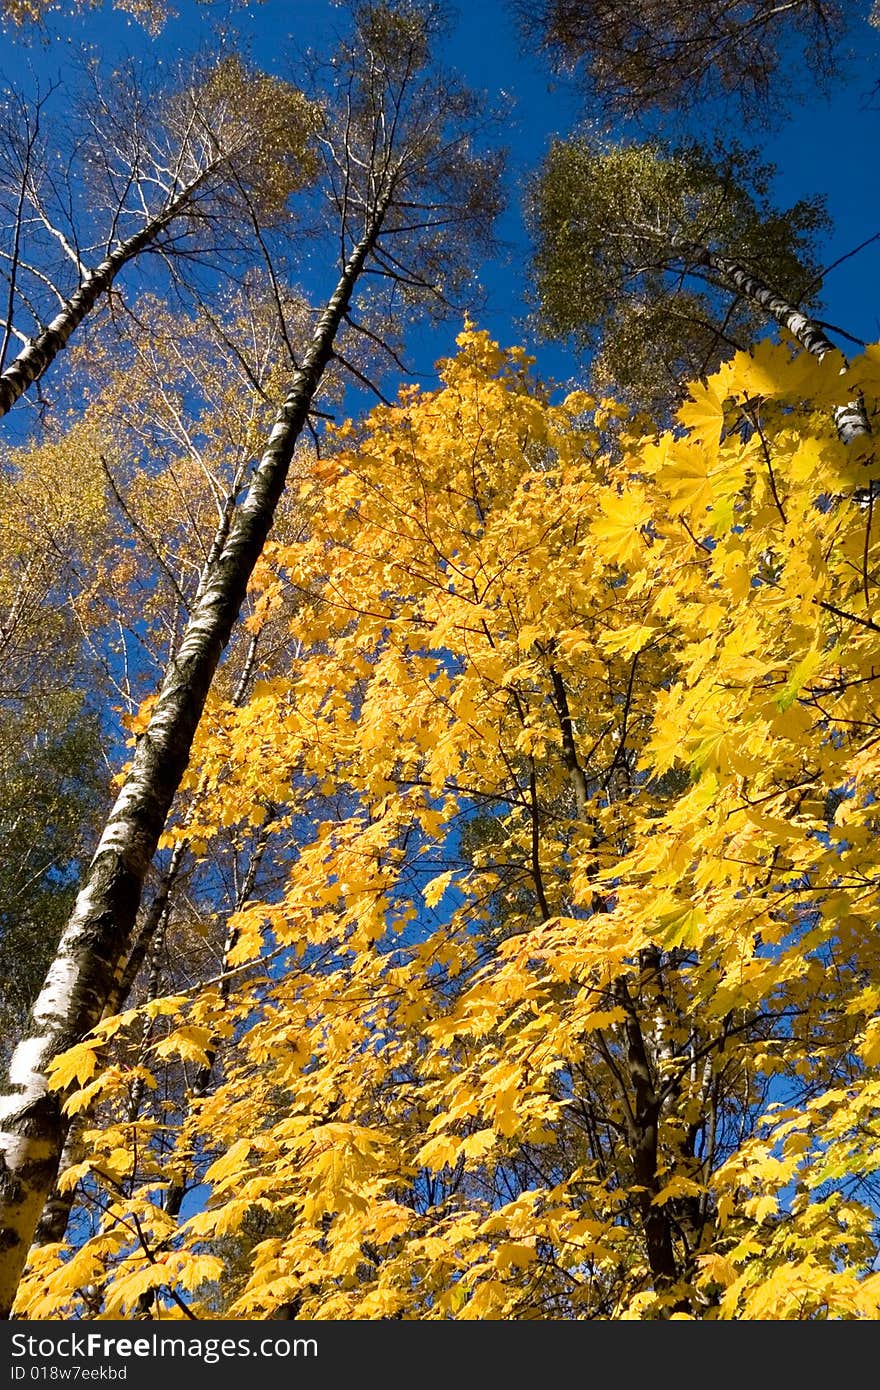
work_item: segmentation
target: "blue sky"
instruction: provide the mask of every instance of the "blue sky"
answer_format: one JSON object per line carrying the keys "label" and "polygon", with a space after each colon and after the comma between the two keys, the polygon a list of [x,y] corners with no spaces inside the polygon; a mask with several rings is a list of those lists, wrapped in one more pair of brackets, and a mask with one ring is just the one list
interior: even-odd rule
{"label": "blue sky", "polygon": [[[487,299],[478,319],[506,344],[529,339],[524,296],[528,248],[520,211],[522,179],[536,167],[553,136],[568,133],[583,111],[570,84],[554,80],[538,57],[521,52],[508,0],[474,0],[459,9],[443,58],[472,85],[497,100],[504,93],[515,101],[503,135],[511,154],[509,206],[499,229],[508,251],[480,268]],[[794,107],[785,127],[770,134],[728,128],[727,133],[757,145],[778,166],[777,193],[782,204],[812,193],[825,193],[835,227],[820,251],[826,265],[880,229],[880,204],[871,172],[871,153],[880,146],[880,98],[869,99],[880,70],[880,33],[861,23],[854,35],[860,45],[845,76],[836,82],[829,97],[816,96],[802,73],[798,82],[811,96]],[[45,78],[61,79],[61,101],[69,78],[71,54],[90,47],[112,62],[124,53],[153,50],[158,59],[211,41],[211,26],[223,7],[178,0],[179,15],[169,21],[158,39],[150,39],[136,21],[105,6],[74,19],[55,20],[47,42],[22,46],[8,33],[0,69],[5,77],[20,76],[25,61]],[[309,46],[325,47],[346,16],[329,0],[268,0],[237,8],[235,23],[262,66],[295,77],[296,53]],[[880,241],[832,272],[825,287],[824,317],[866,340],[880,337]],[[434,358],[452,350],[455,325],[420,336],[412,345],[410,360],[427,384]],[[575,361],[559,348],[539,348],[539,371],[558,378],[578,370]],[[305,286],[317,298],[330,286],[328,280]]]}

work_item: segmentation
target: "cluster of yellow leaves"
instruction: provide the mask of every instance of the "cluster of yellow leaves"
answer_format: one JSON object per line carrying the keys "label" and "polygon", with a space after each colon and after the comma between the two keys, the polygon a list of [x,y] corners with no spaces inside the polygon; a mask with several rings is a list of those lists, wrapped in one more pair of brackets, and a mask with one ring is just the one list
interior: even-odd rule
{"label": "cluster of yellow leaves", "polygon": [[[118,1075],[96,1067],[101,1034],[58,1062],[58,1085],[104,1087],[105,1122],[92,1133],[84,1193],[111,1174],[109,1212],[91,1242],[39,1255],[19,1306],[31,1317],[75,1299],[83,1260],[112,1311],[128,1305],[137,1282],[194,1301],[201,1316],[267,1317],[284,1305],[303,1318],[876,1318],[880,1313],[875,1175],[880,1162],[880,961],[875,838],[880,729],[874,462],[864,449],[839,443],[830,410],[849,391],[873,401],[880,383],[873,349],[848,370],[763,344],[694,388],[671,432],[621,439],[619,457],[602,456],[591,402],[579,392],[556,406],[531,380],[528,361],[468,327],[438,389],[375,411],[364,428],[344,427],[298,491],[311,520],[306,539],[274,547],[270,564],[304,594],[292,627],[301,657],[286,679],[262,683],[249,706],[214,710],[197,767],[217,796],[203,823],[250,818],[262,794],[287,813],[276,848],[283,886],[235,918],[234,981],[222,1000],[215,987],[173,1003],[154,1061],[176,1056],[184,1077],[219,1050],[216,1086],[164,1112],[146,1103],[126,1121]],[[185,1175],[209,1189],[201,1208],[168,1229],[158,1192]],[[212,1291],[199,1290],[187,1262],[207,1255],[224,1261]],[[146,1252],[169,1252],[161,1284]]]}

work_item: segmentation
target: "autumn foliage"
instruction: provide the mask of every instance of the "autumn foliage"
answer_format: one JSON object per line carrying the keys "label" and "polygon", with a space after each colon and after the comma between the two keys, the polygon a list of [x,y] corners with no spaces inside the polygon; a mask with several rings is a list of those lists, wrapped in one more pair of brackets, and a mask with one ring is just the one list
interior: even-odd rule
{"label": "autumn foliage", "polygon": [[[832,409],[861,391],[870,415],[880,386],[880,349],[870,348],[847,369],[765,342],[694,386],[670,432],[578,391],[559,401],[533,377],[531,360],[467,326],[435,392],[413,390],[331,435],[329,451],[297,484],[305,537],[273,545],[259,570],[251,630],[287,605],[294,662],[258,682],[243,706],[212,696],[187,779],[194,808],[184,832],[206,854],[213,836],[265,826],[280,879],[272,893],[238,912],[221,974],[208,983],[109,1018],[52,1068],[69,1114],[86,1117],[83,1156],[62,1179],[77,1195],[67,1241],[34,1250],[15,1311],[28,1318],[159,1316],[355,1319],[877,1318],[880,1017],[876,802],[879,770],[876,471],[864,443],[841,444]],[[192,1193],[172,1215],[162,1195],[184,1184]]]}

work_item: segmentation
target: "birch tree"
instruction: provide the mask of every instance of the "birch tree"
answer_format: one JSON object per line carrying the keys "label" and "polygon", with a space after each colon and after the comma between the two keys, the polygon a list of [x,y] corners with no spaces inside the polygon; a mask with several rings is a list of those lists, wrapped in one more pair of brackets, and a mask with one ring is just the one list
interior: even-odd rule
{"label": "birch tree", "polygon": [[131,734],[132,721],[176,647],[210,550],[234,505],[253,455],[282,399],[284,337],[310,324],[306,302],[289,293],[280,324],[277,306],[258,281],[189,315],[150,297],[138,300],[120,327],[106,320],[70,358],[66,393],[79,402],[76,414],[49,413],[32,442],[6,452],[0,477],[0,811],[7,848],[0,928],[0,965],[5,1055],[9,1056],[40,985],[72,902],[76,863],[103,820],[108,779]]}
{"label": "birch tree", "polygon": [[[221,302],[186,315],[151,297],[134,304],[125,345],[108,325],[86,352],[76,353],[73,380],[84,401],[84,416],[99,439],[108,518],[99,562],[70,595],[92,658],[91,701],[100,711],[106,752],[124,755],[124,744],[146,719],[139,708],[175,651],[211,554],[222,542],[251,458],[283,398],[282,385],[291,368],[288,346],[307,330],[310,316],[305,301],[288,292],[279,305],[257,277]],[[174,840],[158,853],[130,944],[104,1012],[113,1014],[129,997],[152,997],[159,988],[191,987],[203,974],[214,975],[222,962],[224,927],[216,925],[263,859],[264,826],[203,842],[199,806],[201,775],[180,793],[164,840]],[[241,702],[254,679],[275,676],[294,658],[287,632],[291,602],[278,595],[256,607],[249,601],[213,687],[210,721],[221,719],[225,701]],[[61,1239],[77,1190],[71,1187],[52,1192],[38,1226],[35,1245]],[[83,1111],[66,1141],[60,1174],[76,1160],[82,1128],[93,1119]],[[299,523],[283,500],[275,522],[275,537],[296,535]],[[333,370],[327,372],[325,403],[334,407],[341,383]],[[39,949],[52,955],[56,941],[42,931]],[[301,449],[297,465],[302,468],[311,451]],[[142,1088],[135,1114],[149,1100]],[[163,1104],[171,1104],[169,1088],[163,1088]],[[21,1027],[9,1032],[10,1049]]]}
{"label": "birch tree", "polygon": [[294,88],[251,69],[234,53],[210,64],[189,63],[170,84],[159,84],[131,63],[107,80],[96,67],[88,71],[88,92],[65,106],[63,130],[51,112],[51,92],[32,97],[8,90],[0,133],[0,199],[5,237],[0,249],[0,415],[8,412],[25,391],[41,378],[83,322],[107,300],[121,271],[148,253],[177,265],[208,257],[221,235],[225,258],[236,222],[250,221],[255,198],[264,218],[282,214],[289,196],[309,178],[315,165],[307,149],[312,119],[308,103]]}
{"label": "birch tree", "polygon": [[356,9],[353,35],[337,52],[321,133],[327,173],[324,191],[335,216],[339,275],[301,354],[284,402],[226,536],[208,568],[177,651],[168,668],[89,869],[33,1014],[29,1034],[14,1051],[2,1111],[2,1164],[3,1268],[0,1303],[8,1314],[39,1215],[56,1173],[64,1132],[58,1095],[47,1090],[45,1070],[53,1055],[81,1037],[99,1019],[132,933],[147,872],[181,778],[217,664],[232,630],[283,489],[297,440],[305,427],[344,321],[352,324],[353,297],[363,275],[376,277],[396,294],[441,297],[440,273],[453,282],[486,242],[498,197],[499,158],[481,155],[475,146],[483,118],[476,100],[431,64],[431,41],[437,31],[434,15],[409,6],[367,5]]}
{"label": "birch tree", "polygon": [[[774,208],[769,196],[770,166],[762,166],[753,153],[736,147],[723,151],[691,143],[670,151],[655,143],[612,146],[588,135],[555,143],[533,188],[532,219],[536,242],[534,265],[540,320],[550,334],[571,334],[583,349],[599,351],[595,365],[599,380],[675,398],[688,374],[703,375],[767,324],[780,328],[819,360],[836,350],[825,325],[810,312],[822,279],[812,247],[815,234],[827,222],[820,200],[801,200],[785,211]],[[860,403],[842,403],[835,414],[842,439],[850,440],[870,432]]]}

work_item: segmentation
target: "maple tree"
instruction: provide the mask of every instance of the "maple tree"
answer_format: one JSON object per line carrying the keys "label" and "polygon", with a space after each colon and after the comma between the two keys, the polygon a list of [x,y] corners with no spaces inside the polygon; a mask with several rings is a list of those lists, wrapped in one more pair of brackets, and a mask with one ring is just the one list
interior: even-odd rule
{"label": "maple tree", "polygon": [[[219,701],[201,730],[188,779],[199,787],[201,832],[263,819],[270,794],[288,845],[284,886],[237,911],[221,978],[110,1017],[52,1066],[69,1113],[98,1104],[81,1159],[61,1180],[93,1215],[91,1232],[35,1250],[16,1305],[20,1316],[132,1315],[146,1295],[155,1316],[343,1318],[876,1318],[880,1305],[876,1260],[878,896],[873,854],[877,773],[874,467],[865,439],[842,443],[831,413],[844,394],[859,392],[874,414],[880,352],[873,347],[849,365],[764,342],[692,388],[672,431],[633,430],[625,407],[576,392],[553,404],[524,356],[467,327],[436,391],[408,391],[361,426],[342,426],[296,488],[309,534],[272,548],[262,580],[267,596],[290,584],[302,595],[291,623],[301,654],[291,671],[259,683],[245,702]],[[189,1077],[213,1063],[219,1083],[172,1110],[148,1103],[169,1068]],[[209,1189],[198,1210],[168,1211],[161,1194],[186,1176]]]}

